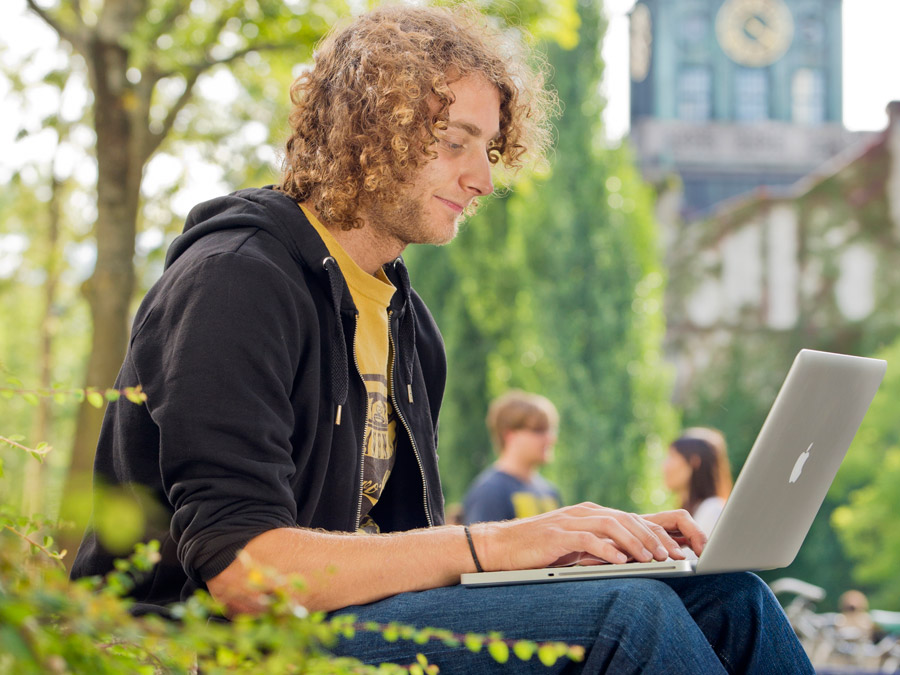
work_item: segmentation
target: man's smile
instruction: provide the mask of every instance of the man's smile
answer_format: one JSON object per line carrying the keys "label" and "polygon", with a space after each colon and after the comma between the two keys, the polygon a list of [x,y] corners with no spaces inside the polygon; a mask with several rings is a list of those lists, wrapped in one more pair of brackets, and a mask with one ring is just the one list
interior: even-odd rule
{"label": "man's smile", "polygon": [[464,209],[464,205],[461,205],[455,202],[436,195],[435,194],[435,198],[442,202],[449,208],[454,211],[458,213],[462,213]]}

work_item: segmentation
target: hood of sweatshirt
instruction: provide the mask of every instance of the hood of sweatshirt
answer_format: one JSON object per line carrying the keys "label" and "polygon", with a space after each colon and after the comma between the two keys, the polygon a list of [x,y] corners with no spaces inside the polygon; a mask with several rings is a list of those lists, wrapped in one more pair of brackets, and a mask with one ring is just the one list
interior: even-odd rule
{"label": "hood of sweatshirt", "polygon": [[[340,338],[332,346],[331,371],[330,375],[333,399],[339,407],[345,404],[348,388],[348,357],[341,313],[355,317],[356,309],[344,278],[337,264],[319,235],[294,200],[271,186],[242,190],[198,204],[189,213],[182,233],[173,241],[166,255],[165,267],[169,268],[192,246],[204,237],[223,230],[256,228],[265,231],[279,241],[306,272],[321,282],[330,294]],[[412,291],[403,258],[399,257],[382,267],[399,292],[395,294],[391,307],[399,321],[399,337],[401,353],[407,356],[402,365],[411,374],[412,362],[409,358],[415,346],[415,314],[413,303],[409,302]]]}
{"label": "hood of sweatshirt", "polygon": [[214,232],[232,229],[258,228],[271,234],[286,247],[294,259],[312,269],[316,261],[320,263],[328,254],[327,248],[312,228],[308,224],[299,206],[286,195],[269,186],[242,190],[198,204],[189,213],[182,234],[174,240],[167,253],[165,264],[167,269],[187,250],[200,239]]}

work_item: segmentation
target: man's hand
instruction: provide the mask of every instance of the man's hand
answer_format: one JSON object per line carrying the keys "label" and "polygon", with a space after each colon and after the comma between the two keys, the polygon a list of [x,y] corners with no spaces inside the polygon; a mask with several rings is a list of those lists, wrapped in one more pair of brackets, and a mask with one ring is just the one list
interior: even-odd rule
{"label": "man's hand", "polygon": [[680,546],[689,545],[699,556],[707,539],[686,510],[676,510],[641,516],[589,503],[581,503],[529,518],[495,523],[480,523],[470,527],[481,564],[486,571],[537,568],[546,567],[577,554],[581,554],[611,563],[621,563],[630,560],[645,562],[670,558],[685,559]]}

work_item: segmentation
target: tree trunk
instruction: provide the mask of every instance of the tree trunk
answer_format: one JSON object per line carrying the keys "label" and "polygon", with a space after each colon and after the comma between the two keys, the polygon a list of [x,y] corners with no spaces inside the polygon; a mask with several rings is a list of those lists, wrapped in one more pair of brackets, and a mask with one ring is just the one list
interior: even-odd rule
{"label": "tree trunk", "polygon": [[[85,385],[101,388],[112,387],[123,359],[127,342],[130,306],[135,284],[134,262],[136,223],[143,158],[136,137],[131,111],[134,107],[130,86],[126,79],[127,51],[118,44],[95,37],[89,46],[88,63],[95,100],[93,108],[97,138],[98,190],[98,214],[96,226],[97,257],[94,272],[82,289],[89,303],[93,325],[92,345],[85,376]],[[61,515],[65,520],[74,521],[75,529],[60,534],[70,553],[67,559],[70,564],[90,512],[92,465],[103,412],[84,402],[79,411],[69,471],[63,492]]]}
{"label": "tree trunk", "polygon": [[[49,203],[46,260],[44,266],[46,276],[43,287],[44,297],[44,310],[39,331],[40,388],[48,389],[52,386],[53,344],[57,321],[55,309],[56,295],[59,282],[59,252],[61,184],[55,176],[51,176],[51,199]],[[36,461],[29,461],[26,466],[23,484],[22,501],[23,512],[30,516],[43,512],[45,488],[44,481],[45,472],[43,463]],[[53,419],[50,398],[40,397],[30,438],[40,441],[49,442]]]}

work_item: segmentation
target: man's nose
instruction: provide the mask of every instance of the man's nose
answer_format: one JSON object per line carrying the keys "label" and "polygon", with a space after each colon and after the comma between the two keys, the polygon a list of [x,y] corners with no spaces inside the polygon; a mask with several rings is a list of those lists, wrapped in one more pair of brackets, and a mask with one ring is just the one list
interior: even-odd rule
{"label": "man's nose", "polygon": [[464,188],[475,192],[479,196],[490,195],[494,189],[491,172],[492,166],[487,153],[479,153],[470,160],[466,173],[462,177]]}

